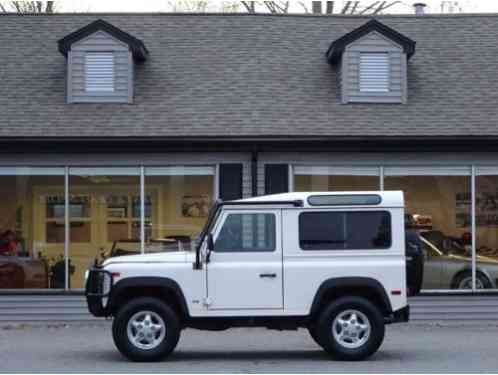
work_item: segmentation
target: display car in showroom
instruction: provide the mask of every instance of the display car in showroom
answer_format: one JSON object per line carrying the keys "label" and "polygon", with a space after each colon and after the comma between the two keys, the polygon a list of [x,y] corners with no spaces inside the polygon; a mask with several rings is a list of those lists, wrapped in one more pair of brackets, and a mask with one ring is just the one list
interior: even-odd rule
{"label": "display car in showroom", "polygon": [[403,192],[377,192],[331,193],[285,193],[214,204],[193,251],[176,251],[112,257],[87,271],[86,294],[89,310],[94,316],[113,317],[112,333],[115,345],[123,355],[134,361],[151,361],[163,359],[174,350],[183,329],[224,330],[233,327],[259,326],[279,330],[294,330],[300,327],[307,329],[315,342],[334,358],[360,361],[377,351],[384,339],[385,324],[409,321],[409,308],[407,300]]}
{"label": "display car in showroom", "polygon": [[[191,239],[189,236],[181,235],[170,236],[172,235],[166,237],[157,239],[149,239],[147,242],[147,253],[155,252],[176,251],[187,250],[191,248]],[[113,241],[111,248],[107,251],[104,249],[100,254],[100,260],[104,261],[109,258],[114,257],[140,254],[140,239],[123,239]]]}
{"label": "display car in showroom", "polygon": [[[420,238],[423,244],[423,248],[425,259],[423,282],[422,288],[427,290],[436,289],[472,289],[472,261],[471,250],[455,239],[448,236],[439,231],[432,231],[420,232]],[[476,255],[476,289],[488,289],[497,288],[498,282],[498,262],[496,259],[480,255]]]}
{"label": "display car in showroom", "polygon": [[46,264],[41,260],[33,259],[27,256],[1,255],[0,258],[0,289],[44,289],[48,287],[48,273]]}

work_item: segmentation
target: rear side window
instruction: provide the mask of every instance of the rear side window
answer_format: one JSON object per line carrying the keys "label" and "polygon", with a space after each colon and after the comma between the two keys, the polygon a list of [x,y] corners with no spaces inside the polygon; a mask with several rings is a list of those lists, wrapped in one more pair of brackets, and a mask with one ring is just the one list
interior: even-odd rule
{"label": "rear side window", "polygon": [[391,243],[391,218],[389,212],[383,211],[353,211],[343,212],[336,211],[332,212],[311,212],[301,213],[299,217],[299,242],[301,250],[353,250],[376,249],[385,249],[390,247]]}

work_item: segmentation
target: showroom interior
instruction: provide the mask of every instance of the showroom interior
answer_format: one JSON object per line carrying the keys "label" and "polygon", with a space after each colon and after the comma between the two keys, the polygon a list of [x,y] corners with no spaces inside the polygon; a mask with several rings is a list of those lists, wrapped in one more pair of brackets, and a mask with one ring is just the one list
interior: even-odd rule
{"label": "showroom interior", "polygon": [[[455,157],[450,165],[429,156],[391,155],[383,160],[377,155],[354,156],[325,154],[319,157],[309,154],[262,153],[255,164],[249,153],[234,157],[221,154],[210,159],[192,154],[188,163],[162,163],[160,159],[154,162],[132,165],[125,160],[117,165],[104,161],[93,166],[78,163],[69,165],[19,162],[13,166],[6,163],[0,166],[0,233],[4,241],[0,276],[2,290],[63,291],[81,292],[84,286],[84,272],[96,259],[101,260],[111,256],[152,252],[190,250],[207,217],[208,210],[215,200],[220,197],[220,166],[227,161],[239,161],[243,171],[232,184],[242,186],[241,196],[253,196],[255,186],[258,194],[286,191],[329,191],[402,190],[405,194],[407,222],[421,235],[424,245],[425,261],[423,283],[424,293],[497,292],[498,266],[498,169],[488,157],[465,163],[465,156]],[[286,186],[275,184],[279,170],[285,172]]]}

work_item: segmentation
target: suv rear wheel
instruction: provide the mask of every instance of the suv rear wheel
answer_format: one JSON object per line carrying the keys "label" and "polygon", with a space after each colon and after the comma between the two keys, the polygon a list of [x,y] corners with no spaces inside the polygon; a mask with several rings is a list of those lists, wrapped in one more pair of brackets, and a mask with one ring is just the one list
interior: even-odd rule
{"label": "suv rear wheel", "polygon": [[323,310],[318,319],[315,332],[317,336],[317,340],[324,349],[335,358],[342,360],[361,360],[366,358],[375,353],[382,343],[385,332],[384,320],[383,315],[378,307],[365,298],[359,297],[342,297],[332,303]]}
{"label": "suv rear wheel", "polygon": [[164,358],[172,352],[176,346],[178,342],[180,334],[180,325],[178,317],[170,307],[159,299],[146,297],[131,300],[121,308],[113,322],[113,338],[116,346],[122,354],[131,360],[136,361],[156,361]]}
{"label": "suv rear wheel", "polygon": [[319,340],[319,336],[317,332],[317,328],[315,326],[307,328],[310,335],[314,341],[316,343],[321,346],[323,346],[322,345]]}

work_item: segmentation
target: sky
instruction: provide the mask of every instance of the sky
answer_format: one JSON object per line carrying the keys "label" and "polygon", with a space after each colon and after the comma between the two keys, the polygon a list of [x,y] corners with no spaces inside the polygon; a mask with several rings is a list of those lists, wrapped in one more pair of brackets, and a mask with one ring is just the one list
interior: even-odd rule
{"label": "sky", "polygon": [[[171,11],[175,3],[182,3],[182,1],[166,0],[58,0],[58,11],[109,12],[164,12]],[[460,8],[465,12],[494,12],[498,13],[498,0],[426,0],[424,1],[428,6],[426,9],[427,13],[441,13],[441,3],[445,3],[446,12],[449,12],[450,8],[456,9]],[[403,0],[396,7],[392,8],[392,13],[413,13],[412,4],[418,0]],[[236,1],[218,0],[208,0],[208,11],[220,11],[223,3],[236,3]],[[292,1],[291,9],[295,12],[300,12],[301,8],[298,1]],[[336,4],[343,4],[346,0],[335,0]],[[376,0],[361,0],[362,3],[371,3]],[[312,1],[304,1],[310,9]],[[183,0],[184,4],[189,1]]]}

